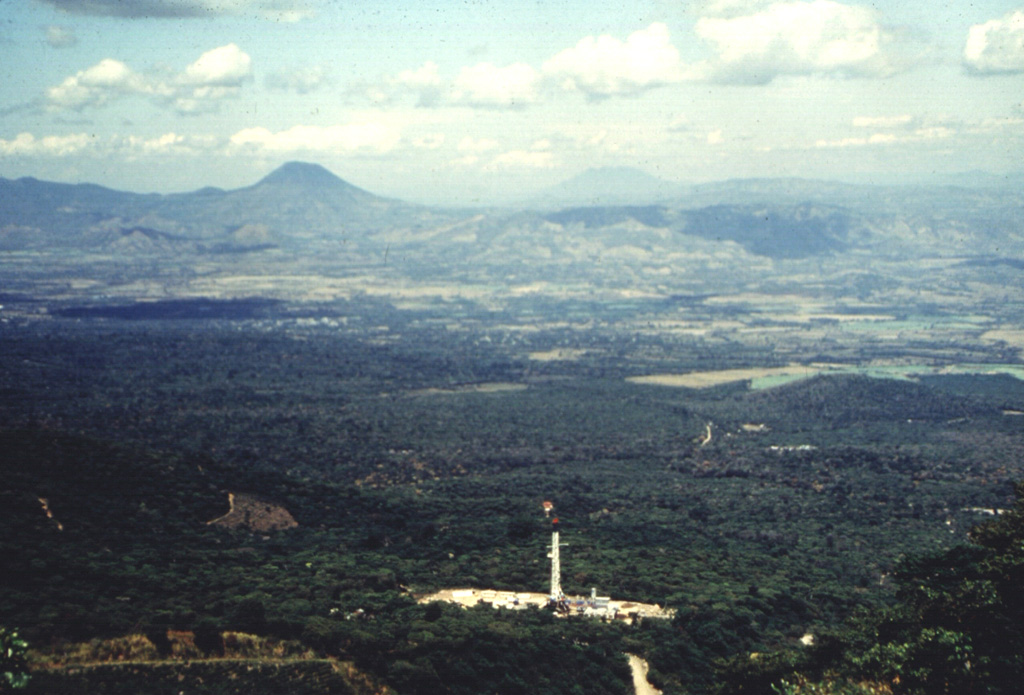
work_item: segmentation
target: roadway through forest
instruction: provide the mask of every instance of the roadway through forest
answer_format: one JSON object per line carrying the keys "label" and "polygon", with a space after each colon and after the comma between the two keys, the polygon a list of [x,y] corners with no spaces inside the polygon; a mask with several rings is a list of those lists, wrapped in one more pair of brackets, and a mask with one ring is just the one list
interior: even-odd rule
{"label": "roadway through forest", "polygon": [[653,687],[647,679],[647,675],[649,667],[646,661],[635,655],[631,654],[627,654],[628,659],[631,669],[635,695],[661,695],[661,691]]}

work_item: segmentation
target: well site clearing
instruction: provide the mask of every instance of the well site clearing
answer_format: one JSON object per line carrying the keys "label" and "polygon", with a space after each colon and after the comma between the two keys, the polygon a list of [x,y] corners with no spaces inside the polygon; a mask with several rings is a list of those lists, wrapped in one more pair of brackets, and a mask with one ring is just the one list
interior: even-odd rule
{"label": "well site clearing", "polygon": [[[531,607],[544,608],[550,605],[550,597],[546,594],[530,592],[519,592],[484,589],[465,588],[461,589],[445,589],[418,598],[419,604],[440,601],[457,604],[467,608],[481,604],[490,605],[496,609],[524,610]],[[591,597],[572,597],[565,600],[570,611],[557,615],[582,615],[628,621],[638,618],[670,619],[675,612],[658,605],[608,599],[597,597],[595,602]]]}
{"label": "well site clearing", "polygon": [[[664,609],[658,605],[616,600],[606,596],[598,596],[595,587],[589,597],[566,596],[561,589],[561,568],[558,517],[552,519],[552,536],[548,556],[551,560],[550,590],[548,594],[467,588],[446,589],[418,598],[419,603],[438,601],[454,603],[467,608],[483,603],[498,609],[523,610],[531,607],[552,609],[556,615],[564,617],[581,616],[611,620],[631,621],[646,618],[671,619],[675,611]],[[549,518],[555,506],[549,501],[544,501],[543,506],[545,517]]]}

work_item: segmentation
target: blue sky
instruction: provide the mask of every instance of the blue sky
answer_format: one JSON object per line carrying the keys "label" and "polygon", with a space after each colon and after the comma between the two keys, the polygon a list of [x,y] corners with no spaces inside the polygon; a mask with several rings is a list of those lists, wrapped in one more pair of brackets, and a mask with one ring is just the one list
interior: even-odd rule
{"label": "blue sky", "polygon": [[121,189],[164,192],[248,185],[287,160],[312,161],[371,191],[418,201],[489,202],[523,196],[595,166],[634,166],[668,180],[693,182],[756,176],[797,176],[880,182],[927,180],[940,173],[978,170],[998,174],[1019,170],[1024,159],[1024,5],[999,0],[874,2],[732,0],[611,2],[508,0],[345,2],[331,0],[0,0],[0,176],[95,182]]}

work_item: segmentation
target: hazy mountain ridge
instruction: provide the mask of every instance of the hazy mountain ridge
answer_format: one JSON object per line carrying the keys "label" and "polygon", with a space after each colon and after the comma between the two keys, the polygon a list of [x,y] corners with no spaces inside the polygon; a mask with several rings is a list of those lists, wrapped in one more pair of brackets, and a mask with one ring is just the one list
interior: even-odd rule
{"label": "hazy mountain ridge", "polygon": [[523,206],[550,209],[610,205],[641,205],[665,201],[677,196],[685,188],[681,184],[664,180],[633,167],[601,167],[589,169],[531,197],[523,202]]}
{"label": "hazy mountain ridge", "polygon": [[[740,259],[739,254],[780,260],[865,252],[905,255],[1021,255],[1024,238],[1024,193],[1012,189],[862,186],[800,179],[752,179],[678,188],[660,203],[569,206],[552,211],[441,209],[381,197],[350,184],[318,165],[291,161],[249,187],[226,191],[210,187],[173,195],[125,193],[90,184],[69,185],[30,179],[0,180],[0,250],[88,250],[119,255],[187,255],[215,253],[253,253],[279,248],[357,263],[376,262],[386,255],[401,263],[434,267],[510,265],[516,262],[563,265],[600,258],[627,264],[668,261],[674,256],[698,253]],[[612,169],[567,181],[566,190],[607,187],[617,179],[637,177],[641,186],[652,190],[665,182],[629,169]]]}
{"label": "hazy mountain ridge", "polygon": [[[343,181],[318,165],[289,162],[252,186],[229,191],[206,187],[191,193],[164,195],[120,192],[89,184],[70,185],[28,179],[0,180],[0,228],[4,233],[17,229],[35,231],[29,247],[66,246],[72,248],[109,247],[109,232],[144,228],[188,242],[209,242],[232,243],[252,240],[253,229],[260,228],[258,243],[285,243],[300,239],[308,240],[330,236],[342,238],[354,231],[363,232],[382,224],[394,224],[396,216],[406,218],[426,211],[398,201],[376,196]],[[3,245],[9,249],[24,245],[5,239]],[[176,250],[191,250],[187,242]]]}
{"label": "hazy mountain ridge", "polygon": [[670,229],[677,239],[682,236],[693,236],[710,241],[734,242],[756,255],[777,258],[799,258],[825,253],[839,252],[845,250],[850,227],[865,224],[856,214],[842,208],[804,203],[800,205],[755,206],[751,205],[718,205],[689,210],[674,209],[668,206],[638,206],[571,208],[547,215],[546,220],[564,226],[581,225],[586,229],[599,229],[632,221],[645,227]]}

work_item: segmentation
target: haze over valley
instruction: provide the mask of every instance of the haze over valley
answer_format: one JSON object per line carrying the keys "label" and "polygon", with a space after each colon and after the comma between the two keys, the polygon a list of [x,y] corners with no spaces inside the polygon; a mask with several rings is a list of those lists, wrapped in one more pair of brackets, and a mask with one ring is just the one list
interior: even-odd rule
{"label": "haze over valley", "polygon": [[[252,185],[229,191],[201,188],[189,194],[138,195],[85,184],[72,186],[29,179],[0,180],[7,320],[52,311],[89,312],[91,305],[196,298],[215,300],[261,299],[279,301],[300,315],[337,312],[333,303],[373,297],[399,310],[429,310],[451,328],[501,327],[515,335],[550,325],[638,332],[675,339],[740,344],[773,352],[772,360],[828,358],[856,363],[915,355],[959,361],[1005,361],[1015,358],[1022,342],[1019,318],[1023,195],[1019,187],[860,186],[799,179],[733,181],[685,188],[638,205],[575,205],[534,208],[448,208],[423,206],[385,198],[352,186],[318,165],[292,161]],[[622,169],[594,173],[619,177],[626,188],[635,171]]]}

